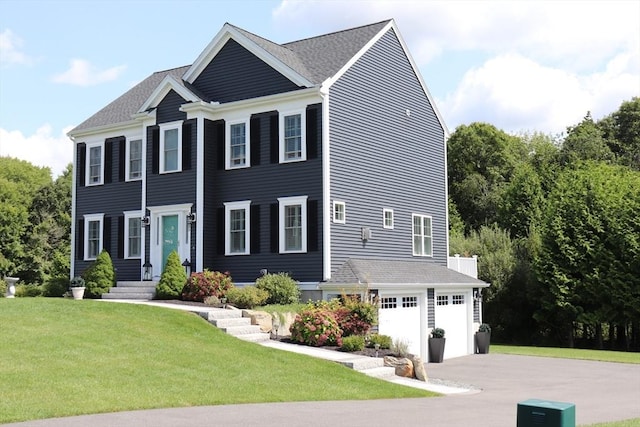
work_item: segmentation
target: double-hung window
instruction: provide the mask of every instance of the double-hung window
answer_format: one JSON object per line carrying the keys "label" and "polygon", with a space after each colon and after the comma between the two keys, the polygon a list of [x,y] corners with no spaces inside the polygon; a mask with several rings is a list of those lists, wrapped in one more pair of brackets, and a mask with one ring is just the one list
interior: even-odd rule
{"label": "double-hung window", "polygon": [[413,256],[432,256],[432,219],[430,216],[414,214],[412,215],[413,222]]}
{"label": "double-hung window", "polygon": [[142,211],[129,211],[124,213],[125,221],[124,239],[125,245],[125,258],[130,259],[141,259],[142,237]]}
{"label": "double-hung window", "polygon": [[250,166],[250,148],[249,144],[250,139],[248,121],[242,121],[240,122],[231,122],[227,123],[226,140],[226,168],[229,169],[246,167]]}
{"label": "double-hung window", "polygon": [[225,202],[225,255],[248,255],[250,252],[250,205],[251,201]]}
{"label": "double-hung window", "polygon": [[84,260],[95,260],[102,250],[103,244],[103,226],[104,214],[93,214],[89,215],[84,215]]}
{"label": "double-hung window", "polygon": [[126,173],[127,181],[138,180],[142,178],[143,151],[142,146],[142,139],[127,139],[127,154]]}
{"label": "double-hung window", "polygon": [[160,172],[163,173],[180,172],[182,164],[182,122],[172,122],[160,126]]}
{"label": "double-hung window", "polygon": [[279,198],[279,253],[307,253],[307,196],[293,197]]}
{"label": "double-hung window", "polygon": [[280,163],[300,161],[306,160],[306,113],[302,112],[284,113],[280,114],[279,132],[280,134]]}
{"label": "double-hung window", "polygon": [[391,209],[385,209],[387,208],[383,209],[383,228],[388,229],[393,229],[394,227],[394,211]]}
{"label": "double-hung window", "polygon": [[336,223],[342,223],[342,224],[346,223],[346,206],[345,202],[338,201],[334,201],[333,204],[333,222]]}
{"label": "double-hung window", "polygon": [[96,144],[87,144],[88,155],[87,158],[86,179],[87,185],[100,185],[103,183],[104,169],[104,143],[98,143]]}

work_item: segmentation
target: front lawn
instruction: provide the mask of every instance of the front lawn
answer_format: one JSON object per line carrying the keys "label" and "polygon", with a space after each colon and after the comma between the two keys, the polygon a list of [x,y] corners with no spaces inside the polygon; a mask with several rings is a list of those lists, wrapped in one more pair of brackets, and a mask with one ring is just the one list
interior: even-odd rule
{"label": "front lawn", "polygon": [[264,402],[305,401],[426,397],[436,395],[423,390],[405,387],[368,377],[337,364],[292,353],[274,350],[236,339],[221,332],[196,315],[180,311],[142,305],[108,303],[99,301],[38,298],[0,299],[0,323],[2,330],[0,353],[0,423],[84,414],[155,408]]}
{"label": "front lawn", "polygon": [[490,351],[496,353],[535,356],[577,359],[612,362],[640,364],[640,353],[614,351],[562,348],[540,347],[517,346],[497,345],[492,344]]}

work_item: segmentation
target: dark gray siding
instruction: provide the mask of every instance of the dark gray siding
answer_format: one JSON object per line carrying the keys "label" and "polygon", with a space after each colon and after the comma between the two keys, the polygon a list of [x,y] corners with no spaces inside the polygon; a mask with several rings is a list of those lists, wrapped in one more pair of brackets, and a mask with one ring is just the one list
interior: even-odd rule
{"label": "dark gray siding", "polygon": [[156,114],[156,119],[158,124],[186,119],[186,113],[179,111],[180,106],[187,102],[173,90],[170,90],[157,107]]}
{"label": "dark gray siding", "polygon": [[124,137],[116,137],[105,140],[105,177],[103,185],[95,186],[84,186],[84,180],[82,176],[85,172],[84,162],[86,157],[84,144],[76,144],[76,170],[78,186],[76,190],[76,221],[74,225],[76,232],[75,268],[72,275],[80,275],[92,263],[83,261],[84,247],[84,224],[83,215],[104,213],[104,248],[109,252],[116,270],[118,280],[140,280],[140,260],[124,260],[122,250],[122,239],[119,235],[119,218],[123,217],[123,211],[141,210],[141,181],[124,182]]}
{"label": "dark gray siding", "polygon": [[[335,83],[331,90],[330,106],[331,174],[331,199],[346,202],[346,224],[331,223],[332,271],[350,257],[410,258],[447,265],[446,238],[445,157],[444,132],[393,30],[389,31]],[[432,216],[433,240],[433,258],[412,256],[412,212]],[[394,209],[395,229],[383,229],[383,208]],[[360,238],[361,227],[371,227],[372,237],[365,245]]]}
{"label": "dark gray siding", "polygon": [[[251,144],[252,164],[249,168],[225,171],[223,163],[224,121],[211,122],[205,119],[205,178],[204,267],[212,270],[229,271],[235,282],[250,282],[259,277],[261,268],[273,272],[290,272],[294,279],[305,282],[322,280],[322,222],[321,203],[322,197],[321,138],[321,110],[319,104],[308,108],[315,111],[306,116],[316,118],[307,124],[307,133],[312,135],[308,142],[307,149],[311,154],[306,161],[288,164],[272,163],[271,153],[272,135],[277,135],[277,111],[252,114],[252,131]],[[299,196],[308,195],[308,209],[315,209],[315,215],[309,216],[310,222],[308,229],[308,252],[303,254],[279,254],[272,234],[272,205],[277,205],[279,197]],[[251,255],[239,256],[224,256],[224,202],[251,200]],[[259,142],[259,150],[253,145]],[[255,133],[259,128],[259,138]]]}
{"label": "dark gray siding", "polygon": [[211,62],[203,71],[194,82],[193,85],[210,100],[223,103],[233,101],[286,92],[300,88],[233,40],[229,40]]}

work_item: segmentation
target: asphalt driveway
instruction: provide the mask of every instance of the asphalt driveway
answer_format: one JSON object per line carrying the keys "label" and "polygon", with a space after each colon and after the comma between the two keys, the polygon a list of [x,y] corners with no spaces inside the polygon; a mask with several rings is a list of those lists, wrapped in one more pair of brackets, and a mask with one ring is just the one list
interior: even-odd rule
{"label": "asphalt driveway", "polygon": [[[478,391],[436,398],[362,401],[308,402],[236,405],[150,410],[85,416],[11,424],[15,426],[50,427],[208,426],[355,426],[440,426],[457,427],[480,426],[495,427],[516,425],[517,403],[532,398],[575,403],[577,425],[640,417],[640,365],[494,354],[469,356],[448,360],[441,364],[427,364],[428,377],[474,386]],[[256,393],[268,393],[268,390],[256,390]]]}

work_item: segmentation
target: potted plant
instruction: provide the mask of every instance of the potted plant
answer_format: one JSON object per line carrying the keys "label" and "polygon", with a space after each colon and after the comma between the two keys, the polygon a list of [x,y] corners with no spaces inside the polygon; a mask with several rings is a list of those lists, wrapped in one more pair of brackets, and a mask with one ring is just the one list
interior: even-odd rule
{"label": "potted plant", "polygon": [[489,324],[482,323],[479,328],[475,335],[476,351],[477,354],[485,354],[489,353],[490,342],[491,334],[491,329]]}
{"label": "potted plant", "polygon": [[85,282],[83,278],[79,276],[77,276],[70,280],[70,289],[72,293],[75,300],[79,300],[83,299],[83,297],[85,290]]}
{"label": "potted plant", "polygon": [[434,328],[431,333],[429,339],[429,343],[428,354],[430,363],[442,363],[443,359],[444,352],[445,346],[445,330],[441,328]]}

